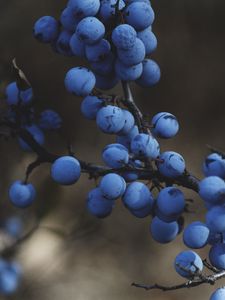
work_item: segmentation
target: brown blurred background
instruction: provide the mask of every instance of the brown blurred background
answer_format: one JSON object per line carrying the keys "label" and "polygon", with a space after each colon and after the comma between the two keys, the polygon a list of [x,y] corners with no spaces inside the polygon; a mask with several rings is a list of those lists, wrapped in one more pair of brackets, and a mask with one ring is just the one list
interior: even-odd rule
{"label": "brown blurred background", "polygon": [[[151,239],[149,232],[149,218],[142,220],[131,216],[119,201],[112,215],[104,220],[98,220],[88,215],[85,209],[85,196],[95,184],[83,176],[76,186],[68,187],[60,187],[49,178],[49,165],[43,165],[32,174],[31,181],[39,191],[36,204],[22,213],[26,218],[27,227],[31,226],[35,215],[41,218],[41,226],[31,237],[19,247],[15,254],[16,259],[23,265],[24,277],[20,290],[10,299],[49,300],[73,299],[80,300],[142,300],[147,299],[170,300],[180,299],[189,300],[194,298],[200,300],[208,299],[214,288],[208,286],[168,293],[158,292],[148,292],[130,287],[131,282],[174,284],[182,281],[173,269],[174,258],[184,247],[181,236],[174,242],[168,245],[159,245]],[[153,88],[143,90],[135,85],[132,86],[136,100],[143,111],[151,116],[160,111],[168,111],[175,114],[179,120],[181,129],[177,137],[170,141],[161,142],[162,150],[175,150],[184,156],[189,170],[201,178],[201,166],[204,158],[208,152],[206,143],[225,150],[224,128],[225,122],[225,17],[225,2],[221,0],[175,0],[171,1],[159,0],[151,0],[156,14],[156,19],[153,29],[158,39],[158,48],[152,57],[160,64],[162,72],[162,78],[159,84]],[[101,150],[106,143],[113,142],[113,137],[104,135],[97,130],[95,123],[84,119],[80,113],[80,99],[70,95],[65,91],[63,81],[66,72],[69,68],[86,62],[57,55],[47,46],[39,43],[32,37],[32,27],[36,19],[43,15],[51,15],[58,17],[67,1],[37,0],[0,0],[0,80],[1,96],[7,83],[14,80],[10,63],[15,56],[19,65],[26,73],[33,86],[37,100],[36,105],[37,111],[47,108],[54,108],[63,116],[64,125],[60,135],[54,134],[49,136],[47,146],[53,151],[61,154],[66,153],[66,140],[70,139],[79,158],[95,162],[101,162]],[[7,188],[13,180],[23,178],[26,166],[36,157],[31,154],[23,154],[14,141],[1,145],[0,191],[2,215],[22,212],[11,207],[8,201]],[[191,220],[204,220],[204,209],[199,197],[188,191],[186,196],[196,198],[194,208],[196,213],[186,216],[186,224]],[[203,257],[207,256],[208,248],[201,252]],[[115,92],[123,93],[119,86]],[[55,228],[54,232],[45,227]]]}

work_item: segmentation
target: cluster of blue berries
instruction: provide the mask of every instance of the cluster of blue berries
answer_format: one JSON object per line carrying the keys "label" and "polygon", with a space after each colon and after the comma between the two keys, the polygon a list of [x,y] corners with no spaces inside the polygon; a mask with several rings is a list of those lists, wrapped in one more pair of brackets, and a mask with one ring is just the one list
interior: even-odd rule
{"label": "cluster of blue berries", "polygon": [[67,74],[65,80],[65,84],[68,91],[80,96],[84,96],[90,93],[95,86],[101,89],[112,89],[120,80],[127,81],[135,81],[141,86],[148,87],[157,83],[160,78],[160,69],[157,63],[147,57],[157,48],[157,40],[152,30],[152,24],[154,20],[154,12],[149,1],[105,0],[69,0],[66,7],[62,12],[58,22],[53,16],[43,16],[34,24],[34,36],[40,41],[44,43],[50,43],[53,49],[60,54],[70,56],[78,56],[87,59],[90,64],[90,70],[86,68],[72,68]]}
{"label": "cluster of blue berries", "polygon": [[[115,135],[114,143],[105,146],[102,152],[102,159],[106,166],[98,185],[88,193],[86,206],[89,212],[95,217],[104,218],[110,215],[118,199],[122,199],[123,204],[131,214],[138,218],[152,216],[150,232],[154,240],[163,244],[171,242],[183,231],[183,242],[188,248],[197,249],[210,245],[209,257],[211,265],[219,270],[225,270],[225,181],[225,158],[215,152],[206,158],[203,168],[205,178],[198,183],[198,191],[208,210],[205,223],[196,221],[183,228],[182,220],[186,205],[185,197],[182,190],[172,185],[175,181],[188,175],[182,155],[173,151],[161,152],[158,140],[173,138],[179,130],[179,123],[173,114],[166,112],[157,113],[148,124],[139,124],[136,114],[125,101],[117,102],[94,88],[105,90],[113,88],[119,81],[134,81],[143,87],[150,87],[160,80],[160,69],[156,62],[146,57],[156,49],[157,41],[151,27],[154,20],[154,14],[150,1],[144,0],[69,0],[58,21],[50,16],[41,17],[34,25],[34,36],[43,43],[49,43],[56,52],[68,56],[75,55],[87,59],[90,64],[90,69],[83,67],[75,67],[69,70],[65,77],[65,86],[68,92],[84,97],[81,106],[81,111],[85,118],[95,121],[99,129],[106,134]],[[33,92],[31,88],[20,90],[15,82],[6,87],[6,101],[9,106],[8,119],[26,130],[40,146],[45,142],[44,130],[58,129],[61,125],[61,117],[53,110],[42,111],[37,122],[32,104]],[[71,185],[79,180],[83,167],[81,162],[71,154],[58,157],[51,163],[51,176],[56,183],[63,185]],[[201,274],[203,267],[203,262],[199,255],[192,250],[184,250],[176,256],[174,266],[180,276],[191,279]],[[32,184],[17,179],[9,188],[9,198],[14,205],[21,208],[27,207],[34,201],[36,192]],[[166,185],[162,186],[157,178],[152,178],[151,186],[145,183],[146,171],[155,171]],[[221,288],[212,295],[211,300],[224,300],[225,289]],[[31,148],[21,136],[18,141],[23,150],[31,152]],[[18,108],[23,109],[18,122]]]}

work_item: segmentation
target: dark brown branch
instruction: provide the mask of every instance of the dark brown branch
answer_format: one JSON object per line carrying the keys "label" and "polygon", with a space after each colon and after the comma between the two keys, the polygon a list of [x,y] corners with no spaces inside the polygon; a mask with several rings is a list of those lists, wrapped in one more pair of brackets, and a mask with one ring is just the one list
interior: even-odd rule
{"label": "dark brown branch", "polygon": [[135,103],[133,97],[130,87],[128,82],[124,81],[122,81],[122,86],[124,93],[125,99],[123,100],[123,104],[128,108],[130,112],[132,112],[140,132],[144,132],[145,130],[143,122],[143,115],[140,110]]}
{"label": "dark brown branch", "polygon": [[189,288],[196,287],[203,284],[207,284],[214,285],[216,281],[225,277],[225,271],[220,271],[219,273],[211,274],[213,275],[203,276],[197,276],[197,277],[193,279],[178,285],[170,286],[165,286],[157,284],[151,285],[140,284],[136,283],[132,283],[132,286],[143,289],[148,290],[158,289],[162,291],[172,291],[184,288]]}

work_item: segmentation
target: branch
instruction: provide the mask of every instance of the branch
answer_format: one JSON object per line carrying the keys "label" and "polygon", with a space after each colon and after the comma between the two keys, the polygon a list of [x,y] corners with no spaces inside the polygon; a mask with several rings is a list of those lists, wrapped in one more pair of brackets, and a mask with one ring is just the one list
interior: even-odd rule
{"label": "branch", "polygon": [[[122,102],[133,114],[138,127],[140,132],[146,132],[146,127],[144,123],[143,114],[135,103],[132,95],[130,87],[128,82],[124,81],[122,81],[122,86],[124,93],[125,98]],[[150,134],[149,130],[148,131]]]}
{"label": "branch", "polygon": [[147,290],[151,290],[156,289],[163,291],[171,291],[180,289],[185,288],[189,288],[196,287],[203,284],[207,284],[214,285],[216,281],[220,279],[225,277],[225,271],[221,271],[217,273],[214,273],[216,274],[206,276],[200,275],[193,279],[178,285],[170,286],[165,286],[157,284],[151,285],[147,285],[135,283],[130,284],[135,287],[140,288]]}

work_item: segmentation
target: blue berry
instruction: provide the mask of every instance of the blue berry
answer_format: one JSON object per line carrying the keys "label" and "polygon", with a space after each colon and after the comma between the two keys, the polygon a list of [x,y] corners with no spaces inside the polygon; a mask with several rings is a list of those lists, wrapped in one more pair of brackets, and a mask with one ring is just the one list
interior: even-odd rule
{"label": "blue berry", "polygon": [[120,168],[127,164],[129,160],[129,154],[127,148],[120,144],[110,144],[105,147],[102,152],[102,156],[103,160],[106,164],[108,166],[112,168]]}
{"label": "blue berry", "polygon": [[[25,129],[31,134],[33,138],[38,144],[43,145],[45,141],[45,137],[43,132],[39,127],[34,124],[30,126],[25,126]],[[32,148],[21,138],[18,139],[20,147],[25,151],[32,151]]]}
{"label": "blue berry", "polygon": [[87,199],[87,208],[90,214],[91,214],[99,218],[104,218],[111,214],[114,204],[114,200],[110,200],[105,198],[102,193],[100,189],[101,188],[95,188],[89,192]]}
{"label": "blue berry", "polygon": [[98,13],[100,6],[100,0],[70,0],[68,5],[71,9],[76,17],[81,19],[82,18],[90,16],[94,16]]}
{"label": "blue berry", "polygon": [[73,54],[77,56],[85,58],[85,43],[81,40],[79,38],[77,34],[75,33],[71,36],[70,43],[70,48]]}
{"label": "blue berry", "polygon": [[141,31],[137,32],[137,36],[143,43],[145,47],[145,49],[146,55],[150,54],[156,50],[157,46],[157,41],[156,37],[152,31],[150,27],[147,28]]}
{"label": "blue berry", "polygon": [[179,129],[179,125],[177,120],[175,116],[169,113],[165,112],[160,112],[162,113],[157,113],[153,118],[151,122],[153,127],[152,132],[153,130],[153,134],[157,137],[164,138],[171,138],[176,135]]}
{"label": "blue berry", "polygon": [[209,234],[210,232],[208,227],[204,223],[197,221],[195,222],[193,222],[186,227],[183,233],[183,240],[185,245],[190,248],[197,249],[203,248],[207,243],[209,238]]}
{"label": "blue berry", "polygon": [[118,59],[116,60],[115,69],[116,73],[119,78],[124,81],[133,81],[140,77],[142,73],[142,68],[143,68],[141,63],[137,64],[138,65],[129,66],[129,67],[125,65],[119,60]]}
{"label": "blue berry", "polygon": [[146,185],[140,182],[133,182],[128,185],[128,186],[123,196],[123,202],[126,207],[130,210],[139,210],[149,206],[150,205],[152,209],[153,203],[153,198],[151,193]]}
{"label": "blue berry", "polygon": [[222,288],[218,288],[211,296],[209,300],[224,300],[225,298],[225,287],[220,287]]}
{"label": "blue berry", "polygon": [[150,87],[156,84],[160,80],[161,74],[160,69],[157,63],[154,61],[150,59],[145,59],[143,62],[143,71],[141,77],[136,81],[140,86],[145,87]]}
{"label": "blue berry", "polygon": [[132,139],[131,144],[131,149],[134,154],[141,157],[146,157],[154,159],[158,157],[160,151],[158,142],[150,135],[142,133],[137,135]]}
{"label": "blue berry", "polygon": [[176,256],[174,265],[177,272],[177,273],[183,277],[187,278],[191,278],[203,270],[203,264],[202,260],[198,254],[193,251],[189,250],[185,251],[183,251]]}
{"label": "blue berry", "polygon": [[106,39],[102,39],[97,43],[93,45],[87,45],[85,49],[86,56],[89,61],[92,62],[98,62],[104,60],[110,52],[111,48],[110,44]]}
{"label": "blue berry", "polygon": [[76,182],[79,178],[81,173],[81,169],[79,161],[73,157],[69,156],[63,156],[55,160],[51,167],[51,175],[53,179],[53,180],[60,184],[65,185],[70,185]]}
{"label": "blue berry", "polygon": [[8,295],[10,295],[16,291],[18,287],[20,279],[20,275],[22,275],[16,271],[13,265],[15,264],[2,260],[0,263],[0,293],[7,296]]}
{"label": "blue berry", "polygon": [[153,239],[158,242],[163,244],[168,243],[174,240],[176,237],[178,233],[179,229],[178,223],[176,221],[168,223],[161,220],[157,217],[154,217],[152,220],[150,227],[151,234]]}
{"label": "blue berry", "polygon": [[225,159],[222,158],[222,156],[216,153],[212,153],[206,158],[204,163],[203,165],[203,169],[205,176],[217,176],[222,178],[225,179]]}
{"label": "blue berry", "polygon": [[98,112],[102,107],[104,103],[103,104],[103,100],[95,96],[93,96],[89,95],[85,97],[81,104],[81,111],[84,116],[88,119],[93,120],[95,119]]}
{"label": "blue berry", "polygon": [[120,197],[124,194],[126,188],[126,184],[123,178],[120,176],[114,173],[111,173],[106,175],[102,178],[99,186],[102,193],[105,198],[112,200],[114,200]]}
{"label": "blue berry", "polygon": [[224,180],[219,177],[215,176],[210,176],[205,178],[199,182],[199,194],[200,196],[203,200],[213,204],[220,203],[224,203],[225,201],[225,184]]}
{"label": "blue berry", "polygon": [[167,187],[162,189],[158,195],[157,200],[157,206],[160,212],[164,215],[170,217],[176,216],[182,213],[184,209],[185,205],[185,201],[183,193],[178,189],[174,187]]}
{"label": "blue berry", "polygon": [[115,46],[119,49],[127,50],[133,47],[135,43],[137,34],[134,28],[131,26],[127,24],[123,24],[118,26],[113,30],[112,35],[112,40]]}
{"label": "blue berry", "polygon": [[124,14],[126,22],[130,25],[134,27],[137,31],[143,30],[148,27],[153,23],[154,19],[154,12],[149,4],[148,4],[144,2],[134,2],[130,4],[129,4],[125,10]]}
{"label": "blue berry", "polygon": [[76,29],[76,27],[80,20],[77,18],[75,16],[71,8],[69,6],[65,8],[61,14],[60,19],[61,25],[62,23],[63,28],[69,31],[74,32]]}
{"label": "blue berry", "polygon": [[127,66],[131,66],[136,65],[140,63],[144,60],[145,56],[145,47],[142,41],[138,38],[136,38],[134,45],[130,48],[128,50],[118,49],[117,54],[119,59],[123,64]]}
{"label": "blue berry", "polygon": [[56,111],[49,109],[42,112],[41,111],[39,122],[39,126],[43,129],[50,129],[48,130],[54,129],[58,129],[60,128],[62,124],[62,120],[60,116]]}
{"label": "blue berry", "polygon": [[65,86],[68,92],[75,94],[79,96],[85,96],[89,94],[93,89],[95,85],[96,81],[94,74],[88,69],[83,67],[77,67],[70,69],[67,73],[65,79]]}
{"label": "blue berry", "polygon": [[122,109],[121,109],[118,107],[110,105],[107,106],[102,108],[98,111],[96,119],[96,122],[98,126],[102,131],[106,133],[113,134],[118,132],[123,128],[124,124],[124,118]]}
{"label": "blue berry", "polygon": [[35,198],[36,194],[35,190],[32,184],[26,184],[19,180],[17,180],[10,186],[9,191],[9,196],[10,200],[15,206],[20,208],[24,208],[32,204]]}
{"label": "blue berry", "polygon": [[76,33],[79,39],[83,41],[85,44],[90,45],[94,44],[100,41],[103,37],[105,33],[105,28],[102,22],[100,22],[97,18],[93,17],[86,17],[79,22],[76,29]]}
{"label": "blue berry", "polygon": [[150,203],[149,205],[143,208],[138,210],[130,209],[131,215],[132,213],[135,217],[140,218],[144,218],[150,215],[152,211],[152,206]]}
{"label": "blue berry", "polygon": [[[136,125],[124,136],[117,136],[116,141],[116,142],[121,144],[125,146],[125,147],[129,149],[130,148],[130,144],[132,140],[135,136],[139,134],[139,131],[137,126]],[[120,134],[119,132],[118,134]]]}
{"label": "blue berry", "polygon": [[119,135],[125,135],[129,134],[129,133],[134,126],[135,122],[133,115],[127,110],[125,109],[123,109],[124,119],[125,117],[125,122],[124,126],[120,131],[118,134]]}
{"label": "blue berry", "polygon": [[171,151],[165,151],[167,152],[163,152],[159,157],[159,161],[157,164],[159,171],[162,175],[167,176],[165,177],[175,178],[182,175],[184,173],[185,169],[185,162],[182,156],[178,153]]}
{"label": "blue berry", "polygon": [[72,33],[66,30],[62,30],[64,31],[61,31],[55,43],[52,44],[54,51],[62,55],[68,56],[72,56],[73,54],[73,53],[70,47],[70,41],[72,34]]}
{"label": "blue berry", "polygon": [[50,43],[54,41],[57,37],[58,35],[59,27],[58,23],[56,19],[50,16],[44,16],[39,19],[36,22],[33,29],[34,37],[40,41],[41,42],[46,43]]}
{"label": "blue berry", "polygon": [[222,233],[225,232],[225,207],[221,206],[215,206],[207,212],[206,217],[206,223],[210,230],[210,231],[218,233]]}
{"label": "blue berry", "polygon": [[212,246],[209,252],[209,257],[211,264],[215,267],[220,270],[225,270],[225,244],[223,243],[219,243]]}
{"label": "blue berry", "polygon": [[25,90],[19,90],[17,86],[16,82],[13,82],[7,85],[5,93],[6,93],[6,100],[8,105],[15,105],[19,104],[26,105],[31,103],[33,98],[33,92],[32,88],[29,88]]}
{"label": "blue berry", "polygon": [[[115,58],[112,52],[109,52],[105,57],[97,62],[92,62],[91,65],[92,70],[96,73],[104,78],[110,77],[110,76],[112,77],[114,70]],[[113,82],[113,80],[110,80],[110,82]]]}

